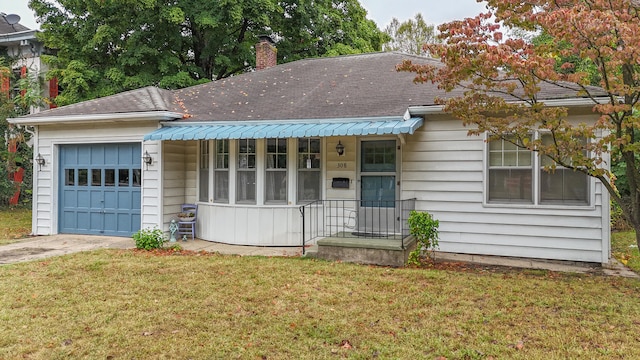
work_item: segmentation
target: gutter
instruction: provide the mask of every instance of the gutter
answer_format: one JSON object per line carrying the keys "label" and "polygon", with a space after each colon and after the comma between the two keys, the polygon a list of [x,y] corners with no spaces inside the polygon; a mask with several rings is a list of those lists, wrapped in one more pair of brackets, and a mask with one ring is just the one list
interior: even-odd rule
{"label": "gutter", "polygon": [[78,124],[89,123],[115,123],[141,121],[167,121],[180,119],[184,116],[180,113],[165,111],[149,111],[147,112],[123,113],[83,115],[70,115],[33,117],[9,118],[7,120],[10,124],[19,125],[27,125],[31,126],[36,125]]}
{"label": "gutter", "polygon": [[[546,106],[555,107],[577,107],[594,106],[598,104],[606,104],[610,102],[610,98],[606,97],[598,97],[593,99],[589,98],[575,98],[559,99],[541,100]],[[427,106],[410,106],[405,114],[405,118],[413,116],[440,114],[444,113],[444,105],[431,105]],[[526,102],[520,101],[508,102],[511,104],[526,104]]]}

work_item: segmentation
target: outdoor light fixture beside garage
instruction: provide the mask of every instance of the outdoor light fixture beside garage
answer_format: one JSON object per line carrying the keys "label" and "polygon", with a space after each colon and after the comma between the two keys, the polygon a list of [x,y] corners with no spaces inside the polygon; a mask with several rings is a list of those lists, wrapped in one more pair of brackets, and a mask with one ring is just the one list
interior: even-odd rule
{"label": "outdoor light fixture beside garage", "polygon": [[153,159],[148,152],[149,151],[145,151],[143,158],[142,156],[143,161],[147,166],[147,167],[152,164],[153,160]]}
{"label": "outdoor light fixture beside garage", "polygon": [[43,156],[39,153],[38,154],[35,159],[36,162],[39,166],[39,170],[41,170],[42,166],[46,165],[45,164],[45,160]]}

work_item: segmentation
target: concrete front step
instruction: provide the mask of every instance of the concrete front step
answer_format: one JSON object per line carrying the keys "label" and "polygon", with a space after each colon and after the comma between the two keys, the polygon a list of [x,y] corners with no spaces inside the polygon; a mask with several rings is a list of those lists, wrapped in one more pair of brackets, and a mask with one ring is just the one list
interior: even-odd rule
{"label": "concrete front step", "polygon": [[416,243],[414,238],[410,236],[404,239],[404,249],[402,241],[395,239],[367,238],[335,238],[331,237],[322,239],[317,241],[317,250],[312,248],[305,250],[306,256],[328,260],[378,265],[395,266],[404,266],[410,252],[415,249]]}

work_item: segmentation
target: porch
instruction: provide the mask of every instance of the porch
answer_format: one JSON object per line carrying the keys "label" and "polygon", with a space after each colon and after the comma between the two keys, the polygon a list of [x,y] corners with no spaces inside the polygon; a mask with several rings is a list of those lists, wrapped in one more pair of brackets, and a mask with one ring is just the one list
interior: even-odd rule
{"label": "porch", "polygon": [[410,235],[407,220],[411,211],[415,209],[415,199],[393,201],[349,200],[320,200],[301,206],[300,211],[302,219],[302,254],[308,256],[328,260],[334,260],[367,264],[398,266],[404,265],[410,252],[415,249],[416,243],[415,239]]}

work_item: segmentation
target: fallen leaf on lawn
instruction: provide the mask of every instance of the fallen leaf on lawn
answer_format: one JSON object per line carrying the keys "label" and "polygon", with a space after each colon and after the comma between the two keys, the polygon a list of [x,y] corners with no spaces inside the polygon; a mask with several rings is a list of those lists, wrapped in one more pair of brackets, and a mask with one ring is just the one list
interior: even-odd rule
{"label": "fallen leaf on lawn", "polygon": [[352,346],[348,340],[342,340],[341,345],[340,343],[341,348],[347,349],[351,349],[352,347]]}
{"label": "fallen leaf on lawn", "polygon": [[516,344],[515,348],[518,350],[522,350],[524,346],[523,342],[521,341],[520,341]]}
{"label": "fallen leaf on lawn", "polygon": [[150,336],[154,334],[151,332],[146,332],[146,331],[142,333],[142,336]]}
{"label": "fallen leaf on lawn", "polygon": [[435,360],[447,360],[447,358],[443,356],[438,356],[440,357],[436,357]]}
{"label": "fallen leaf on lawn", "polygon": [[64,340],[62,344],[65,346],[67,346],[71,345],[73,341],[71,339],[68,339]]}

